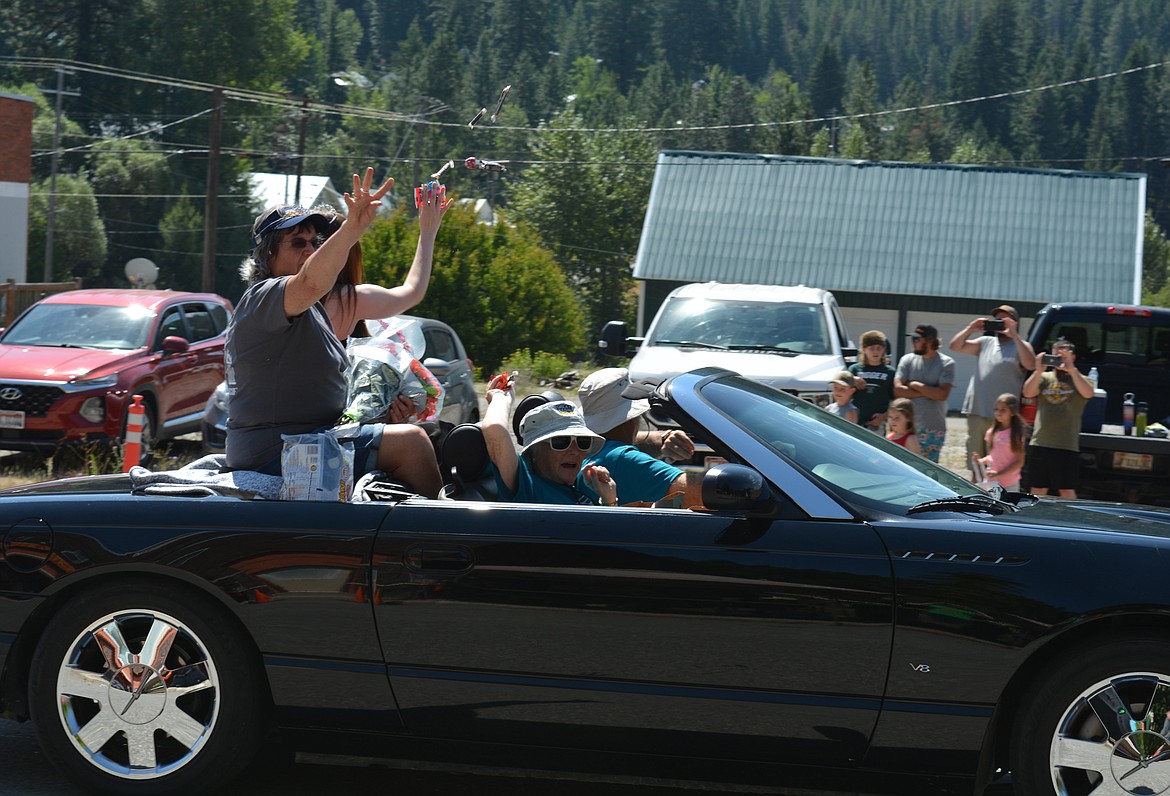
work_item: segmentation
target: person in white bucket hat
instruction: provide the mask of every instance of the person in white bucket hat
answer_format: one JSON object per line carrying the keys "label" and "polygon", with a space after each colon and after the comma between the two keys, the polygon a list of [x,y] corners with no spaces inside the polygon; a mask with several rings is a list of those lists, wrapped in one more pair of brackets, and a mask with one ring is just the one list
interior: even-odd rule
{"label": "person in white bucket hat", "polygon": [[[622,395],[630,385],[628,369],[622,368],[605,368],[592,373],[583,380],[578,391],[585,423],[590,430],[605,437],[605,442],[599,451],[589,455],[586,464],[604,466],[618,485],[618,502],[622,505],[633,503],[656,503],[672,493],[683,493],[683,504],[688,507],[702,505],[701,473],[684,471],[656,458],[637,446],[635,441],[641,433],[644,440],[647,435],[641,431],[641,418],[651,407],[645,398],[631,399]],[[689,460],[695,451],[693,443],[682,430],[672,430],[657,438],[650,437],[649,444],[669,455]]]}
{"label": "person in white bucket hat", "polygon": [[587,428],[577,406],[567,401],[553,401],[536,407],[525,414],[520,423],[520,440],[523,447],[518,454],[513,446],[509,424],[513,395],[511,374],[502,374],[489,381],[487,392],[488,407],[481,425],[485,443],[495,469],[502,499],[516,502],[537,503],[617,505],[617,487],[606,468],[598,466],[584,467],[586,457],[601,449],[604,439]]}

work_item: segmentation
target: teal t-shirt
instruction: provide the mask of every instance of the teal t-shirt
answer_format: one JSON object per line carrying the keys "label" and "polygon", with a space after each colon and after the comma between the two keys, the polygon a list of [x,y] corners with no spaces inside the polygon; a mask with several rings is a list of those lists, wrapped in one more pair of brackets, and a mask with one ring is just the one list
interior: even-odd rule
{"label": "teal t-shirt", "polygon": [[579,504],[598,505],[600,497],[596,492],[586,486],[578,478],[578,485],[570,486],[557,483],[541,477],[532,469],[531,464],[525,456],[520,455],[517,474],[517,487],[514,493],[503,482],[494,466],[489,464],[495,475],[500,500],[508,502],[560,504],[575,505]]}
{"label": "teal t-shirt", "polygon": [[[647,454],[630,445],[608,439],[599,452],[584,463],[604,466],[617,484],[617,500],[619,505],[637,502],[654,502],[663,498],[671,485],[684,472],[679,469]],[[577,489],[587,489],[582,475],[577,476]]]}

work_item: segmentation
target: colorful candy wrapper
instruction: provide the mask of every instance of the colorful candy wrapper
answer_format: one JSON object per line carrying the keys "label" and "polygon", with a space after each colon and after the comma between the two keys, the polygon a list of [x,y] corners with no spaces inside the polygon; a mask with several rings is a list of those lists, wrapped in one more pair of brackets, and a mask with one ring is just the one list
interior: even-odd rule
{"label": "colorful candy wrapper", "polygon": [[395,318],[367,321],[370,337],[351,340],[347,347],[349,366],[347,373],[347,405],[342,420],[363,423],[384,421],[390,407],[400,394],[409,398],[414,408],[409,419],[412,424],[436,420],[443,406],[443,390],[441,384],[421,362],[425,349],[425,340],[417,321]]}

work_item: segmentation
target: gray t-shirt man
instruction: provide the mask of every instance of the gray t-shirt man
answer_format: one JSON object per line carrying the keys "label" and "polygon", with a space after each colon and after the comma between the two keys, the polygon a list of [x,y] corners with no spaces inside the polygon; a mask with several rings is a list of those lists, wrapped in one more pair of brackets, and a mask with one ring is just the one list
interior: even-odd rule
{"label": "gray t-shirt man", "polygon": [[345,409],[347,360],[345,346],[337,339],[323,305],[319,302],[302,314],[291,319],[285,315],[283,296],[287,277],[275,277],[255,283],[242,295],[226,334],[225,369],[231,398],[226,445],[227,466],[234,469],[263,470],[275,460],[275,474],[279,474],[279,458],[283,443],[281,435],[311,433],[333,425]]}
{"label": "gray t-shirt man", "polygon": [[[931,386],[940,386],[954,383],[954,360],[945,354],[937,353],[929,358],[918,354],[911,353],[903,356],[897,367],[896,377],[906,383],[916,381]],[[912,398],[915,408],[915,416],[917,428],[933,431],[946,432],[946,422],[947,401],[920,397]]]}
{"label": "gray t-shirt man", "polygon": [[974,341],[980,348],[975,372],[968,386],[962,410],[964,414],[981,416],[990,418],[994,417],[994,406],[999,395],[1009,393],[1018,397],[1027,374],[1022,370],[1018,347],[1014,341],[996,336],[987,336]]}
{"label": "gray t-shirt man", "polygon": [[[966,444],[969,467],[973,456],[986,455],[985,435],[994,426],[994,409],[997,397],[1006,393],[1019,396],[1025,379],[1035,366],[1035,355],[1027,341],[1020,337],[1018,328],[1019,314],[1014,307],[1004,304],[995,308],[988,317],[976,318],[956,333],[950,342],[950,350],[978,357],[976,370],[968,386],[962,410],[967,420],[967,437]],[[996,332],[986,328],[992,320],[1003,323],[1003,330]]]}

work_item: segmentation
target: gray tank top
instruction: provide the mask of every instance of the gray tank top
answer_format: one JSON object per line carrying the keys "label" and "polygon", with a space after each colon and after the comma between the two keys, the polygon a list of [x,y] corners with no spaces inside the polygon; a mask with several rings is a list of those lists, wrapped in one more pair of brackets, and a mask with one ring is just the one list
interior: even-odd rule
{"label": "gray tank top", "polygon": [[280,455],[283,434],[309,433],[335,424],[344,409],[346,394],[345,372],[347,363],[344,345],[336,338],[323,304],[318,302],[306,312],[291,319],[284,314],[283,293],[288,277],[277,277],[256,283],[242,295],[226,334],[225,367],[231,397],[226,445],[227,466],[234,469],[260,469]]}

